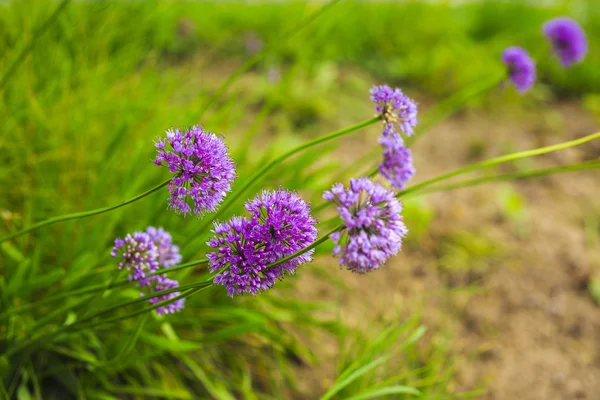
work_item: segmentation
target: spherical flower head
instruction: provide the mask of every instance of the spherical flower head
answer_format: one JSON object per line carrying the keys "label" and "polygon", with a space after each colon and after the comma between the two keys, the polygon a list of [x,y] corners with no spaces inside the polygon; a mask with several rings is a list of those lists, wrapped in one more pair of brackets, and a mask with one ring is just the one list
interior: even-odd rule
{"label": "spherical flower head", "polygon": [[414,135],[414,128],[417,124],[417,104],[407,96],[398,88],[393,89],[386,85],[372,87],[370,91],[371,95],[371,99],[376,105],[376,112],[381,115],[383,121],[386,129],[392,129],[396,126],[408,136]]}
{"label": "spherical flower head", "polygon": [[394,193],[367,178],[351,179],[350,187],[346,189],[342,184],[335,184],[330,191],[326,191],[323,196],[326,200],[334,202],[337,206],[337,210],[343,222],[344,228],[329,236],[336,244],[333,254],[339,257],[339,264],[356,273],[364,273],[377,269],[401,249],[402,240],[408,231],[400,214],[402,207],[401,203],[395,198]]}
{"label": "spherical flower head", "polygon": [[256,224],[246,218],[234,216],[228,221],[221,223],[215,222],[213,232],[215,236],[206,243],[217,251],[206,254],[211,272],[222,271],[214,278],[214,283],[225,287],[230,297],[241,294],[251,294],[255,295],[273,286],[277,277],[276,272],[268,269],[268,256],[265,252],[263,243],[254,239],[253,230]]}
{"label": "spherical flower head", "polygon": [[[169,208],[184,215],[192,212],[200,216],[207,212],[214,212],[231,188],[231,183],[236,178],[235,165],[229,155],[227,147],[221,138],[210,132],[205,132],[201,126],[194,126],[189,131],[171,130],[166,132],[166,139],[160,140],[156,143],[157,156],[153,163],[159,166],[166,166],[175,175],[169,184],[170,198]],[[166,150],[168,145],[171,150]]]}
{"label": "spherical flower head", "polygon": [[[256,239],[265,243],[265,251],[269,256],[270,262],[274,262],[298,251],[314,242],[317,236],[316,222],[310,214],[310,205],[295,193],[280,189],[276,191],[264,191],[253,199],[246,202],[245,207],[250,214],[255,225],[253,232]],[[313,249],[293,259],[278,265],[276,269],[292,274],[298,265],[312,261]]]}
{"label": "spherical flower head", "polygon": [[[152,292],[157,293],[161,291],[177,288],[179,285],[178,281],[167,278],[166,274],[161,274],[148,278],[142,286],[150,288]],[[171,314],[179,311],[184,308],[185,299],[183,298],[162,306],[155,309],[155,312],[159,315]],[[180,295],[180,292],[172,292],[159,296],[148,299],[148,302],[152,304],[157,304],[164,301],[170,300]],[[142,291],[141,296],[145,295]]]}
{"label": "spherical flower head", "polygon": [[509,72],[509,78],[519,92],[524,93],[530,90],[534,83],[536,78],[535,63],[524,49],[514,46],[505,49],[502,55],[503,62],[507,65]]}
{"label": "spherical flower head", "polygon": [[129,276],[129,280],[138,280],[144,278],[147,272],[155,272],[159,267],[159,254],[157,246],[150,236],[145,232],[135,232],[132,234],[128,234],[124,239],[116,238],[113,249],[111,253],[112,257],[120,257],[119,269],[124,269],[131,272]]}
{"label": "spherical flower head", "polygon": [[398,133],[391,130],[386,129],[378,141],[383,146],[383,161],[379,166],[379,170],[382,176],[389,180],[393,188],[400,190],[404,188],[407,182],[413,177],[416,172],[414,166],[411,152],[408,148],[404,146],[404,142]]}
{"label": "spherical flower head", "polygon": [[555,54],[559,59],[565,69],[575,63],[582,61],[586,54],[588,49],[586,34],[578,23],[571,19],[566,17],[559,17],[546,22],[543,26],[543,31],[546,37],[550,40]]}
{"label": "spherical flower head", "polygon": [[181,261],[181,257],[178,246],[173,245],[171,235],[162,228],[157,228],[150,226],[143,232],[136,232],[129,234],[123,239],[117,238],[111,253],[113,257],[120,257],[119,269],[125,269],[132,272],[128,279],[139,281],[142,286],[146,277],[146,273],[153,273],[161,267],[167,268],[177,264]]}
{"label": "spherical flower head", "polygon": [[179,252],[179,247],[172,244],[172,236],[162,228],[148,227],[146,233],[150,236],[150,240],[155,243],[158,253],[158,261],[161,267],[168,268],[177,264],[181,261],[182,258]]}
{"label": "spherical flower head", "polygon": [[214,237],[206,243],[216,251],[207,254],[211,271],[221,271],[215,278],[214,283],[226,287],[229,296],[244,294],[258,294],[272,287],[277,279],[282,279],[285,273],[294,273],[298,265],[312,260],[312,250],[272,268],[269,265],[311,244],[316,238],[315,220],[310,216],[309,206],[295,193],[283,190],[266,191],[246,203],[246,209],[250,214],[250,218],[235,216],[228,221],[214,224]]}

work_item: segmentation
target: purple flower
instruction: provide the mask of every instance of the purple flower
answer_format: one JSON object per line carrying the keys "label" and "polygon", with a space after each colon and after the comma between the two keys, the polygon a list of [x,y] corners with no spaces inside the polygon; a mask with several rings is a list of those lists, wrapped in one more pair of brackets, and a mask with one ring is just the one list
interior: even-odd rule
{"label": "purple flower", "polygon": [[411,151],[405,146],[400,135],[392,129],[385,129],[379,141],[383,148],[383,161],[379,166],[379,170],[382,176],[389,180],[393,188],[398,189],[403,189],[408,181],[413,177],[416,172],[413,163]]}
{"label": "purple flower", "polygon": [[547,38],[551,41],[554,52],[559,59],[563,67],[566,68],[575,63],[582,61],[588,49],[587,39],[585,33],[578,23],[571,19],[566,17],[559,17],[546,22],[543,26],[543,31]]}
{"label": "purple flower", "polygon": [[531,89],[536,79],[535,67],[535,63],[524,49],[514,46],[516,47],[510,47],[505,49],[502,55],[503,62],[508,66],[509,72],[509,76],[511,81],[519,92],[524,93]]}
{"label": "purple flower", "polygon": [[382,117],[386,130],[393,130],[395,125],[408,136],[414,135],[414,128],[417,124],[417,105],[413,100],[408,97],[398,88],[393,89],[386,85],[372,87],[370,91],[371,95],[371,100],[376,104],[376,111]]}
{"label": "purple flower", "polygon": [[147,227],[146,233],[150,236],[150,240],[156,245],[158,253],[158,262],[163,267],[168,268],[177,264],[181,261],[181,257],[178,246],[173,245],[171,235],[162,228]]}
{"label": "purple flower", "polygon": [[336,244],[333,253],[338,256],[340,265],[356,273],[364,273],[377,269],[401,249],[402,239],[408,231],[400,214],[402,206],[392,192],[367,178],[351,179],[349,189],[344,188],[343,184],[335,184],[330,191],[324,193],[323,198],[336,204],[338,212],[344,224],[343,230],[333,233],[330,237]]}
{"label": "purple flower", "polygon": [[152,272],[156,271],[159,267],[159,253],[156,245],[152,240],[149,234],[145,232],[135,232],[132,234],[128,234],[124,239],[116,238],[111,255],[114,257],[120,256],[121,260],[119,264],[119,269],[125,269],[131,272],[129,276],[129,280],[138,280],[144,278],[147,271]]}
{"label": "purple flower", "polygon": [[[195,126],[183,134],[179,129],[166,131],[167,138],[157,142],[156,147],[158,151],[154,163],[159,166],[165,165],[175,175],[169,184],[170,198],[170,208],[185,215],[192,211],[191,207],[188,201],[188,195],[194,205],[193,212],[198,215],[202,215],[206,212],[213,212],[223,200],[226,194],[231,188],[231,183],[236,177],[234,164],[229,156],[227,147],[222,140],[213,133],[204,131],[202,127]],[[168,143],[172,151],[165,150]]]}
{"label": "purple flower", "polygon": [[311,244],[316,239],[317,233],[314,220],[310,215],[310,206],[295,193],[280,189],[276,191],[265,191],[245,203],[245,208],[250,214],[250,218],[235,216],[225,223],[214,223],[214,237],[206,244],[217,250],[207,255],[211,271],[221,271],[215,278],[214,283],[226,287],[229,296],[248,293],[255,295],[273,286],[276,279],[282,279],[285,273],[292,274],[299,265],[311,261],[313,249],[275,267],[268,267],[268,265],[292,254]]}
{"label": "purple flower", "polygon": [[[169,278],[164,274],[159,275],[148,278],[143,286],[150,288],[154,293],[179,287],[178,281]],[[181,298],[163,306],[156,308],[155,311],[158,315],[171,314],[180,311],[184,306],[185,299]],[[152,304],[157,304],[163,301],[170,300],[180,295],[180,292],[172,292],[158,297],[154,297],[147,300]],[[145,295],[142,291],[141,296]]]}
{"label": "purple flower", "polygon": [[[245,208],[252,215],[252,220],[257,228],[252,232],[265,242],[265,250],[274,260],[272,262],[292,254],[313,242],[317,236],[316,223],[310,214],[310,206],[295,193],[281,189],[277,191],[264,191],[252,200],[246,202]],[[291,274],[295,272],[296,267],[301,264],[312,261],[313,249],[295,258],[279,265],[275,269],[282,269]]]}
{"label": "purple flower", "polygon": [[[146,276],[156,271],[161,267],[168,268],[180,262],[181,258],[178,247],[173,245],[171,235],[161,228],[148,227],[145,232],[136,232],[129,234],[123,239],[117,238],[111,254],[114,257],[122,257],[118,268],[133,272],[129,275],[129,280],[136,280],[140,288],[149,288],[155,292],[173,288],[178,286],[178,282],[168,278],[164,275]],[[155,309],[158,315],[175,312],[183,307],[183,298],[168,305]],[[176,292],[147,300],[156,305],[159,301],[168,300],[180,294]]]}

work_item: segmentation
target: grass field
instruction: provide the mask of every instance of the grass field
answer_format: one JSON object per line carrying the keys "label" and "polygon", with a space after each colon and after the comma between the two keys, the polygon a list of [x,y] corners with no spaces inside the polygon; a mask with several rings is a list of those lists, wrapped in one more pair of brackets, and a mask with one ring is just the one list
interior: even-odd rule
{"label": "grass field", "polygon": [[[169,128],[200,124],[224,137],[238,166],[235,193],[259,167],[302,142],[373,117],[367,89],[380,82],[398,86],[420,102],[422,116],[439,102],[503,72],[499,54],[509,45],[520,44],[538,56],[538,84],[526,97],[507,90],[481,95],[465,103],[461,117],[473,112],[501,125],[504,111],[522,118],[543,107],[545,127],[558,131],[572,122],[556,117],[555,103],[568,101],[600,118],[600,40],[600,6],[593,1],[566,1],[544,8],[529,2],[488,1],[456,6],[449,3],[398,2],[393,4],[352,1],[266,3],[147,1],[18,1],[0,4],[0,183],[0,236],[51,216],[112,205],[132,197],[170,178],[167,170],[153,166],[155,140]],[[29,302],[118,278],[110,250],[115,237],[153,225],[168,229],[186,261],[203,258],[210,233],[205,221],[167,212],[165,190],[109,213],[52,226],[0,244],[0,370],[3,396],[22,399],[213,398],[223,399],[390,398],[446,399],[476,397],[486,392],[486,381],[457,386],[453,330],[444,325],[426,329],[426,308],[400,308],[395,316],[351,323],[341,310],[340,299],[353,292],[334,261],[326,256],[333,245],[319,246],[317,263],[299,269],[299,274],[327,284],[329,291],[310,300],[299,294],[309,284],[294,276],[261,296],[230,299],[222,288],[209,288],[188,299],[184,312],[162,318],[148,314],[62,336],[41,345],[34,352],[5,356],[11,347],[105,308],[139,296],[135,288],[106,290],[101,294],[74,296],[28,308]],[[239,213],[244,199],[264,188],[284,187],[297,190],[315,206],[331,183],[369,172],[377,163],[376,126],[321,145],[286,160],[257,182],[222,217]],[[591,41],[587,61],[566,71],[545,54],[550,50],[539,30],[545,19],[566,14],[582,23]],[[476,260],[497,257],[490,245],[461,236],[449,238],[440,257],[442,268]],[[406,222],[415,229],[406,246],[417,248],[435,223],[428,202],[407,203]],[[507,191],[501,201],[511,223],[520,224],[520,196]],[[464,145],[473,162],[492,151],[483,138],[471,138]],[[205,278],[207,271],[198,267],[173,274],[182,283]],[[416,153],[417,165],[429,162],[427,153]],[[321,226],[327,226],[329,214],[320,213]],[[517,151],[508,140],[503,150]]]}

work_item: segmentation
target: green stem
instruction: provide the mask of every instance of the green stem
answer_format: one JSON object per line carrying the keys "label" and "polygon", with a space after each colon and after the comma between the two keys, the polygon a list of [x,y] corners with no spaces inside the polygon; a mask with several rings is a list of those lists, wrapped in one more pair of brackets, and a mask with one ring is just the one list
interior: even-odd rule
{"label": "green stem", "polygon": [[[125,285],[132,282],[128,279],[124,279],[107,286],[106,284],[102,284],[61,293],[41,299],[37,301],[27,304],[18,308],[12,309],[0,314],[0,320],[7,316],[18,314],[39,305],[66,298],[73,296],[81,296],[92,293]],[[147,277],[156,276],[165,273],[169,273],[195,266],[204,265],[208,264],[208,260],[204,259],[194,261],[168,268],[164,268],[147,275]]]}
{"label": "green stem", "polygon": [[518,152],[497,157],[465,167],[456,170],[426,181],[399,192],[397,196],[401,197],[447,179],[483,168],[515,160],[544,154],[572,147],[600,138],[600,131],[578,139],[540,148]]}
{"label": "green stem", "polygon": [[46,226],[65,221],[75,219],[87,217],[104,213],[111,211],[132,203],[160,189],[168,184],[172,180],[170,179],[131,199],[117,205],[97,209],[88,211],[80,212],[53,217],[47,219],[34,224],[24,229],[0,238],[0,243]]}
{"label": "green stem", "polygon": [[305,20],[301,22],[273,44],[266,47],[260,52],[249,59],[243,64],[231,75],[228,78],[209,99],[202,109],[198,119],[201,121],[205,114],[214,104],[218,102],[230,86],[241,76],[247,71],[259,62],[271,51],[283,45],[288,40],[307,26],[340,0],[333,0],[324,6]]}
{"label": "green stem", "polygon": [[501,182],[505,181],[525,179],[563,173],[572,172],[590,169],[600,168],[600,161],[595,160],[574,164],[534,170],[509,173],[466,180],[452,184],[435,186],[418,191],[417,194],[423,194],[443,191],[447,191],[480,185],[480,184]]}
{"label": "green stem", "polygon": [[[183,285],[179,287],[160,291],[120,304],[113,306],[83,318],[68,325],[65,325],[54,331],[22,343],[12,347],[4,355],[9,356],[34,345],[50,340],[60,334],[75,328],[76,331],[84,328],[79,326],[96,318],[107,314],[126,306],[137,304],[151,299],[175,292],[186,291],[183,295],[158,303],[150,307],[147,307],[142,310],[138,310],[135,315],[152,310],[175,301],[182,297],[186,294],[190,294],[190,289],[201,289],[212,286],[212,279],[192,283],[187,285]],[[134,316],[134,314],[130,314],[124,317]],[[111,321],[115,321],[114,317]],[[98,321],[103,323],[106,321]]]}
{"label": "green stem", "polygon": [[223,214],[230,206],[234,204],[236,200],[271,168],[297,153],[306,149],[358,130],[365,127],[380,121],[380,117],[378,116],[362,122],[358,124],[321,136],[296,147],[288,151],[269,162],[259,169],[250,177],[246,181],[240,189],[234,194],[230,195],[224,204],[220,207],[219,211],[210,218],[198,229],[204,232],[211,222]]}
{"label": "green stem", "polygon": [[[151,306],[148,306],[141,309],[122,316],[111,318],[80,326],[76,325],[70,325],[75,328],[68,331],[74,332],[95,327],[104,324],[117,322],[143,314],[174,302],[180,299],[186,298],[200,291],[212,286],[212,282],[208,282],[210,283],[200,287],[191,288],[187,290],[183,293],[170,299],[158,303]],[[162,292],[158,292],[160,295],[167,294],[161,291]],[[181,291],[180,287],[179,291]]]}
{"label": "green stem", "polygon": [[270,268],[277,266],[283,263],[293,259],[315,248],[327,240],[328,240],[330,235],[343,228],[344,227],[340,225],[323,235],[314,242],[308,246],[303,248],[296,252],[290,255],[268,265],[267,267]]}

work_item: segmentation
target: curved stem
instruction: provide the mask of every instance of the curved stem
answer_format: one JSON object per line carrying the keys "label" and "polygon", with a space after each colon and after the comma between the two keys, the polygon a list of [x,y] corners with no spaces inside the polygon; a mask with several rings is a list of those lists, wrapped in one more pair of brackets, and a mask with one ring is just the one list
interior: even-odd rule
{"label": "curved stem", "polygon": [[[212,279],[190,284],[149,294],[149,295],[124,303],[114,306],[108,308],[87,317],[83,318],[68,325],[64,325],[57,330],[26,341],[11,348],[5,354],[7,357],[29,347],[52,339],[58,335],[74,328],[75,331],[109,322],[115,322],[118,320],[123,319],[144,313],[173,302],[192,294],[202,289],[212,286]],[[94,323],[81,326],[79,325],[111,312],[122,307],[135,304],[178,291],[185,291],[184,293],[173,298],[142,309],[130,314]]]}
{"label": "curved stem", "polygon": [[104,213],[111,211],[132,203],[160,189],[168,184],[172,180],[170,179],[131,199],[117,205],[96,209],[88,211],[80,212],[53,217],[47,219],[34,224],[24,229],[0,238],[0,243],[46,226],[65,221],[75,219],[87,217]]}
{"label": "curved stem", "polygon": [[578,139],[540,148],[518,152],[497,157],[465,167],[456,170],[426,181],[399,192],[397,197],[401,197],[413,192],[417,191],[423,188],[456,176],[464,174],[479,169],[519,159],[540,155],[572,147],[600,138],[600,131]]}
{"label": "curved stem", "polygon": [[230,206],[234,204],[236,200],[271,168],[297,153],[306,149],[358,130],[365,127],[380,121],[380,117],[378,116],[349,127],[335,131],[326,135],[321,136],[296,147],[288,151],[269,162],[259,169],[250,177],[246,181],[240,189],[234,194],[230,195],[224,204],[220,207],[219,211],[210,218],[200,227],[199,231],[204,231],[212,221],[216,219],[224,213]]}
{"label": "curved stem", "polygon": [[[12,309],[0,314],[0,319],[12,315],[18,314],[34,307],[40,305],[72,296],[81,296],[125,285],[132,282],[128,279],[123,279],[123,280],[109,284],[111,285],[102,284],[61,293],[52,296],[46,297],[34,302],[22,306],[18,308]],[[193,261],[169,268],[164,268],[147,275],[149,277],[184,269],[195,266],[204,265],[209,264],[207,259]]]}
{"label": "curved stem", "polygon": [[283,263],[293,259],[315,248],[327,240],[328,240],[330,235],[341,229],[344,227],[340,225],[320,237],[311,244],[290,255],[268,265],[267,267],[270,268],[277,266]]}
{"label": "curved stem", "polygon": [[211,284],[204,286],[188,290],[181,294],[172,298],[130,313],[123,316],[119,316],[112,318],[81,326],[78,326],[72,331],[75,332],[80,330],[92,328],[97,326],[121,321],[122,320],[131,318],[148,312],[172,303],[178,300],[189,297],[194,294],[198,292],[208,288],[212,286],[212,281]]}
{"label": "curved stem", "polygon": [[542,169],[509,173],[466,180],[452,184],[435,186],[421,190],[416,192],[416,194],[424,194],[443,191],[447,191],[480,185],[480,184],[493,183],[514,180],[526,179],[545,176],[555,174],[572,172],[590,169],[600,168],[600,161],[595,160],[563,166],[559,166]]}

